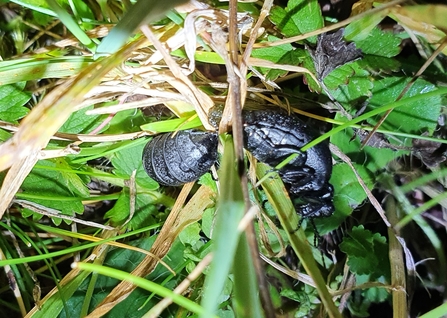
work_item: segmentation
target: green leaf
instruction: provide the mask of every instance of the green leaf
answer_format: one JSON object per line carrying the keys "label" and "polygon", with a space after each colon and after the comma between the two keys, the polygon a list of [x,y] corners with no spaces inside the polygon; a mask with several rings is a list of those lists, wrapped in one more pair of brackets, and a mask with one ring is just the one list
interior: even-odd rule
{"label": "green leaf", "polygon": [[380,28],[374,28],[365,39],[356,42],[356,47],[362,50],[363,54],[368,55],[372,55],[386,57],[393,57],[399,54],[401,50],[400,43],[401,45],[401,39],[397,36],[391,32],[387,32],[379,29]]}
{"label": "green leaf", "polygon": [[[146,279],[150,282],[154,289],[155,295],[151,292],[143,288],[137,288],[129,295],[120,301],[107,315],[109,317],[121,317],[125,316],[134,317],[140,317],[140,311],[146,313],[158,303],[164,297],[157,294],[162,287],[172,290],[176,286],[184,279],[183,275],[174,276],[163,266],[159,265],[155,269]],[[132,272],[145,256],[140,252],[128,249],[116,248],[108,252],[104,265],[114,269],[118,269],[128,273]],[[77,290],[71,297],[63,298],[59,295],[55,298],[65,300],[66,311],[61,305],[59,317],[63,318],[68,317],[79,317],[81,308],[80,304],[85,301],[87,289],[92,280],[88,279],[79,285]],[[95,308],[111,291],[120,282],[126,278],[120,277],[111,278],[106,272],[99,275],[94,283],[94,292],[91,299],[91,308]],[[184,247],[178,240],[172,246],[167,256],[162,259],[177,273],[182,273]],[[149,250],[153,244],[156,236],[133,241],[126,243],[144,250]],[[177,306],[186,306],[183,302]],[[189,301],[190,305],[194,305],[193,301]],[[195,308],[200,308],[196,304]],[[54,317],[58,317],[57,313]]]}
{"label": "green leaf", "polygon": [[234,160],[235,156],[234,151],[234,145],[231,137],[227,135],[223,136],[224,142],[224,154],[221,166],[219,172],[221,183],[221,193],[218,204],[216,225],[213,231],[214,247],[214,252],[213,262],[210,267],[210,271],[207,276],[205,282],[205,288],[206,292],[202,299],[202,304],[207,314],[200,317],[209,317],[215,313],[220,303],[219,298],[228,278],[240,237],[241,233],[236,229],[244,213],[244,204],[239,176],[235,168]]}
{"label": "green leaf", "polygon": [[344,238],[342,243],[339,246],[342,251],[348,255],[348,265],[350,266],[350,270],[358,275],[370,275],[374,274],[376,275],[384,269],[388,264],[382,259],[383,255],[379,255],[378,252],[382,253],[381,246],[386,246],[386,238],[377,233],[373,234],[370,230],[365,230],[363,226],[359,226],[353,228],[349,235]]}
{"label": "green leaf", "polygon": [[183,245],[187,245],[194,246],[201,238],[200,233],[201,229],[199,224],[197,223],[193,223],[188,226],[179,234],[179,238]]}
{"label": "green leaf", "polygon": [[[83,191],[78,188],[79,184],[75,185],[71,184],[68,180],[64,178],[64,173],[59,171],[42,169],[35,169],[27,176],[22,185],[22,192],[21,197],[29,200],[41,205],[61,211],[62,214],[72,216],[83,213],[84,207],[81,201],[83,198],[78,194]],[[48,166],[55,169],[56,165],[53,161],[46,160],[38,161],[38,165],[42,167]],[[61,220],[57,218],[53,218],[53,222],[57,225],[59,225]],[[33,214],[35,218],[40,219],[42,215]],[[65,221],[69,224],[71,222]]]}
{"label": "green leaf", "polygon": [[259,286],[257,282],[256,274],[250,249],[245,233],[240,238],[234,259],[233,269],[234,279],[234,298],[233,307],[237,317],[262,317],[262,313],[259,295]]}
{"label": "green leaf", "polygon": [[[292,65],[297,65],[301,64],[304,59],[305,56],[303,55],[302,50],[295,50],[288,52],[281,57],[277,63],[279,64]],[[271,69],[266,75],[266,78],[273,81],[277,79],[277,78],[285,75],[289,72],[287,71],[275,69]]]}
{"label": "green leaf", "polygon": [[382,10],[372,15],[368,15],[363,18],[358,20],[351,23],[345,28],[344,34],[346,41],[359,41],[363,40],[368,37],[370,33],[377,25],[387,14],[387,10]]}
{"label": "green leaf", "polygon": [[[130,229],[137,229],[154,224],[154,216],[158,211],[156,205],[157,201],[151,195],[143,193],[139,193],[136,195],[134,215],[128,224],[125,226]],[[130,212],[130,197],[128,188],[124,188],[113,208],[108,211],[105,215],[114,225],[121,225],[129,218]]]}
{"label": "green leaf", "polygon": [[[353,130],[350,128],[343,133],[339,133],[331,137],[331,142],[339,147],[342,152],[349,155],[350,159],[354,162],[362,166],[372,173],[383,168],[392,160],[405,153],[401,151],[395,151],[385,148],[378,148],[367,146],[361,151],[361,142],[359,138],[355,136]],[[335,118],[342,118],[338,114]]]}
{"label": "green leaf", "polygon": [[75,170],[73,170],[69,164],[66,159],[61,157],[55,159],[56,168],[60,169],[61,176],[64,184],[71,189],[72,189],[75,194],[81,197],[85,197],[86,198],[90,196],[90,192],[86,184],[90,182],[90,177],[84,175],[78,175]]}
{"label": "green leaf", "polygon": [[[33,17],[32,22],[38,25],[43,27],[48,25],[54,20],[52,16],[47,15],[37,11],[32,11],[32,15]],[[47,2],[45,1],[41,1],[45,3]]]}
{"label": "green leaf", "polygon": [[[289,52],[294,50],[292,44],[280,44],[282,45],[275,46],[271,46],[263,48],[258,49],[254,49],[251,54],[254,57],[274,62],[274,63],[278,62],[281,58],[283,56]],[[278,38],[273,36],[268,36],[267,39],[268,42],[273,42],[277,40],[278,40]]]}
{"label": "green leaf", "polygon": [[[294,49],[292,45],[290,44],[284,44],[282,45],[269,47],[254,49],[252,52],[252,56],[258,58],[259,58],[271,61],[275,63],[279,61],[283,56]],[[267,40],[269,41],[267,42],[273,42],[277,40],[278,40],[278,37],[268,36]]]}
{"label": "green leaf", "polygon": [[[113,116],[113,118],[109,124],[108,127],[104,132],[108,134],[117,134],[140,131],[140,125],[146,124],[146,120],[142,113],[140,109],[134,110],[136,109],[130,109],[128,110],[120,111]],[[132,118],[131,122],[128,118]]]}
{"label": "green leaf", "polygon": [[140,143],[136,143],[136,145],[114,152],[110,159],[111,159],[112,164],[115,168],[114,173],[119,176],[125,179],[129,179],[133,171],[136,170],[136,174],[135,178],[137,184],[149,190],[154,190],[158,188],[158,183],[149,177],[145,171],[142,164],[142,154],[145,144]]}
{"label": "green leaf", "polygon": [[109,33],[102,41],[98,47],[96,58],[99,56],[111,54],[119,50],[133,34],[139,25],[152,22],[157,19],[170,9],[187,1],[185,0],[169,0],[165,1],[151,0],[138,0],[128,11],[120,21]]}
{"label": "green leaf", "polygon": [[0,141],[2,141],[2,142],[7,140],[8,139],[12,137],[12,134],[2,129],[0,129]]}
{"label": "green leaf", "polygon": [[152,122],[141,126],[141,130],[151,131],[161,133],[166,132],[170,132],[174,131],[178,129],[183,130],[200,127],[202,124],[199,117],[195,116],[191,121],[192,113],[191,116],[187,116],[168,120]]}
{"label": "green leaf", "polygon": [[[436,128],[441,110],[441,96],[434,96],[420,101],[406,104],[391,112],[383,124],[383,128],[389,130],[395,130],[408,133],[419,134],[427,131],[431,135]],[[389,77],[374,82],[373,94],[368,107],[370,110],[395,101],[404,88],[410,80],[409,78]],[[428,92],[436,90],[436,86],[422,79],[418,79],[411,87],[402,99]],[[375,124],[377,119],[372,117],[368,122]]]}
{"label": "green leaf", "polygon": [[[365,298],[368,302],[376,303],[380,303],[384,302],[388,299],[390,298],[390,293],[384,288],[368,288],[362,292]],[[363,280],[366,284],[367,282],[372,280],[370,275],[357,275],[357,284],[363,284]],[[384,284],[384,285],[388,284],[388,280],[387,282],[383,276],[377,279],[377,282],[380,282]],[[388,255],[386,250],[384,255]]]}
{"label": "green leaf", "polygon": [[400,62],[394,59],[389,58],[380,56],[370,55],[365,55],[362,59],[357,62],[360,67],[372,72],[377,73],[386,73],[397,72],[400,70],[401,64]]}
{"label": "green leaf", "polygon": [[99,115],[86,115],[86,112],[91,109],[93,109],[93,106],[91,106],[82,109],[71,114],[68,120],[63,124],[59,130],[59,132],[78,134],[79,133],[88,133],[95,128],[96,125],[99,125],[98,119],[103,117]]}
{"label": "green leaf", "polygon": [[364,96],[370,96],[373,85],[369,72],[363,69],[359,66],[358,61],[349,63],[333,70],[324,80],[324,82],[331,91],[333,97],[338,101],[344,103],[348,103],[356,100]]}
{"label": "green leaf", "polygon": [[79,41],[93,52],[96,50],[96,45],[78,24],[72,16],[63,8],[59,4],[56,0],[47,0],[47,1],[51,8],[57,15],[67,29],[69,29],[71,32]]}
{"label": "green leaf", "polygon": [[299,28],[289,16],[288,14],[288,10],[278,6],[274,6],[271,10],[270,12],[270,16],[269,16],[272,23],[276,25],[276,26],[284,35],[289,37],[300,34]]}
{"label": "green leaf", "polygon": [[217,186],[216,183],[210,173],[205,173],[205,174],[201,176],[198,182],[200,185],[204,185],[210,187],[214,192],[218,192]]}
{"label": "green leaf", "polygon": [[[356,207],[363,203],[366,198],[366,194],[361,186],[351,168],[344,163],[334,165],[332,175],[330,182],[334,188],[334,199],[335,213],[330,218],[320,219],[316,219],[315,223],[320,234],[325,234],[339,227],[352,212]],[[372,189],[374,182],[369,172],[364,166],[355,164],[355,168],[365,182],[369,189]]]}
{"label": "green leaf", "polygon": [[93,62],[91,57],[78,56],[58,57],[46,55],[40,56],[38,55],[32,58],[26,58],[4,61],[0,61],[0,85],[14,83],[22,81],[39,80],[46,78],[61,78],[78,74],[81,70]]}
{"label": "green leaf", "polygon": [[[285,36],[289,37],[310,32],[323,27],[324,23],[319,4],[317,0],[290,0],[287,5],[286,9],[276,6],[270,11],[270,19]],[[306,39],[312,43],[316,43],[316,36]]]}
{"label": "green leaf", "polygon": [[[254,57],[263,59],[271,61],[278,64],[298,65],[301,64],[304,59],[308,57],[303,49],[294,49],[292,45],[286,44],[277,46],[258,49],[253,50],[252,55]],[[259,68],[266,76],[270,80],[274,80],[281,76],[288,73],[288,71],[263,68]],[[269,37],[267,40],[271,42],[276,40],[276,37]]]}
{"label": "green leaf", "polygon": [[[305,80],[307,83],[308,87],[311,92],[321,93],[322,89],[321,87],[309,74],[305,73],[304,76]],[[314,74],[316,74],[316,71],[314,63],[312,58],[307,50],[305,50],[306,59],[304,61],[302,66],[309,70],[310,71]]]}
{"label": "green leaf", "polygon": [[[26,8],[32,9],[32,12],[36,11],[41,13],[55,17],[57,16],[56,14],[51,8],[47,0],[16,0],[12,1]],[[59,1],[60,5],[64,1]]]}
{"label": "green leaf", "polygon": [[130,204],[130,199],[127,190],[123,189],[118,199],[110,210],[105,213],[104,217],[105,219],[109,219],[112,224],[115,225],[119,225],[123,223],[129,216]]}
{"label": "green leaf", "polygon": [[0,86],[0,120],[11,122],[15,122],[19,119],[23,118],[29,111],[29,109],[23,106],[30,100],[31,96],[29,93],[22,92],[25,86],[25,82],[12,85],[6,85]]}
{"label": "green leaf", "polygon": [[201,225],[202,223],[202,231],[205,235],[207,238],[211,238],[211,235],[214,227],[215,215],[215,208],[209,208],[204,211],[204,212],[202,216]]}

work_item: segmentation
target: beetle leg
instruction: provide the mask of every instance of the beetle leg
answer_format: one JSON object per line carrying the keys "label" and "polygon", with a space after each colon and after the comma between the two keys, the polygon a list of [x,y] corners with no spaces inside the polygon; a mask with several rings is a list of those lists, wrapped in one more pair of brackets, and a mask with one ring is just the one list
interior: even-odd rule
{"label": "beetle leg", "polygon": [[334,209],[332,197],[333,189],[329,184],[325,191],[320,191],[303,193],[300,195],[292,196],[292,200],[296,210],[303,218],[310,218],[325,217],[333,215]]}

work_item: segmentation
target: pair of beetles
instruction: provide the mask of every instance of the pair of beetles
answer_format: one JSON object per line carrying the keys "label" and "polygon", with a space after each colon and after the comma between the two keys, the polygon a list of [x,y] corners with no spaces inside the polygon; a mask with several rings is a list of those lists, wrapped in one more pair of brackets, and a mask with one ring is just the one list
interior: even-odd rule
{"label": "pair of beetles", "polygon": [[[296,211],[304,218],[316,218],[330,216],[334,213],[333,198],[333,189],[329,182],[332,170],[332,158],[327,142],[321,143],[304,152],[299,149],[317,137],[318,133],[297,117],[276,111],[259,110],[247,111],[243,110],[243,128],[244,146],[247,151],[251,152],[256,159],[272,167],[276,166],[290,156],[296,154],[295,158],[282,168],[277,171],[288,191]],[[196,130],[187,130],[177,132],[174,137],[169,133],[161,134],[152,139],[145,147],[143,153],[143,165],[149,176],[162,185],[171,186],[176,186],[196,180],[210,169],[217,159],[218,137],[216,133]]]}

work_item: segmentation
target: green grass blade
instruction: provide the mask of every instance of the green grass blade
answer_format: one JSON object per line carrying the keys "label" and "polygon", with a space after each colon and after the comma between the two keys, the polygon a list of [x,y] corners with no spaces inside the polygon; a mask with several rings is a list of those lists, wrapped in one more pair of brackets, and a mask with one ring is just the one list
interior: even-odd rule
{"label": "green grass blade", "polygon": [[262,317],[262,313],[259,295],[259,291],[253,262],[246,237],[244,233],[240,238],[235,256],[233,267],[234,279],[234,291],[235,297],[233,306],[235,311],[236,317],[245,317],[249,318],[254,317]]}
{"label": "green grass blade", "polygon": [[230,136],[224,136],[224,154],[220,171],[219,172],[221,188],[221,192],[217,208],[216,226],[213,233],[214,247],[214,255],[209,274],[207,275],[204,288],[205,292],[202,301],[202,305],[206,311],[200,316],[204,318],[209,317],[215,313],[219,304],[219,299],[230,272],[240,235],[237,229],[238,224],[242,217],[244,212],[244,204],[241,186],[239,177],[236,172],[234,158],[235,158],[233,142]]}
{"label": "green grass blade", "polygon": [[[334,303],[312,253],[311,248],[307,240],[304,232],[301,228],[297,230],[297,218],[295,210],[290,200],[284,200],[283,187],[279,178],[269,178],[262,183],[270,203],[274,206],[282,226],[288,235],[290,243],[306,271],[312,278],[320,296],[322,302],[330,317],[342,317]],[[257,172],[259,178],[267,174],[270,168],[263,164],[257,164]]]}
{"label": "green grass blade", "polygon": [[49,5],[56,14],[61,21],[79,41],[84,45],[92,52],[94,53],[96,49],[96,45],[87,35],[76,22],[70,14],[65,10],[54,0],[48,0]]}
{"label": "green grass blade", "polygon": [[[203,314],[204,312],[203,308],[199,305],[192,301],[182,296],[177,294],[171,290],[153,282],[140,277],[135,276],[130,274],[123,271],[117,270],[109,267],[86,263],[78,262],[80,263],[76,263],[76,267],[82,270],[90,272],[96,272],[103,275],[117,279],[129,281],[137,286],[145,289],[151,292],[153,292],[162,297],[167,297],[171,298],[173,302],[195,314]],[[213,317],[212,315],[207,317]]]}
{"label": "green grass blade", "polygon": [[102,41],[98,47],[95,58],[96,57],[107,55],[115,53],[122,45],[124,45],[138,27],[143,24],[152,22],[159,18],[166,12],[176,6],[187,1],[184,0],[171,0],[167,1],[149,0],[139,0],[132,6],[122,19],[110,32]]}
{"label": "green grass blade", "polygon": [[75,75],[82,71],[84,68],[93,63],[93,59],[90,57],[75,56],[65,57],[53,57],[49,55],[47,58],[43,58],[39,57],[35,58],[19,59],[0,62],[0,86],[23,81],[38,80],[46,78],[60,78]]}

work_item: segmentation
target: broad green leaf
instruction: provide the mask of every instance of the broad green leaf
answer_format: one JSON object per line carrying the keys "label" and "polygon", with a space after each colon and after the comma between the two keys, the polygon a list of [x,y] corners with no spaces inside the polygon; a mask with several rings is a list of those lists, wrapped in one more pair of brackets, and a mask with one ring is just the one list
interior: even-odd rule
{"label": "broad green leaf", "polygon": [[[254,57],[263,59],[268,60],[272,62],[280,64],[299,65],[306,58],[306,54],[302,50],[298,49],[294,49],[292,45],[287,44],[277,46],[262,48],[253,50],[252,55]],[[269,80],[274,80],[283,75],[287,73],[287,71],[270,69],[264,68],[260,68],[261,72],[264,73]],[[274,41],[278,38],[269,36],[268,41]]]}
{"label": "broad green leaf", "polygon": [[293,19],[291,19],[287,9],[285,9],[279,6],[276,6],[271,9],[269,17],[272,22],[284,35],[289,37],[300,34],[299,28],[298,27]]}
{"label": "broad green leaf", "polygon": [[351,271],[359,275],[370,274],[373,272],[374,268],[378,266],[379,262],[377,258],[371,253],[374,249],[373,236],[373,232],[363,229],[363,226],[352,229],[351,233],[343,239],[343,241],[340,245],[340,250],[348,255],[348,264],[350,267]]}
{"label": "broad green leaf", "polygon": [[[79,195],[79,190],[76,185],[74,186],[64,179],[64,173],[54,170],[34,169],[25,179],[22,185],[22,198],[25,199],[29,198],[34,202],[41,205],[61,211],[62,214],[72,216],[83,213],[84,207],[81,201],[84,198]],[[54,162],[47,160],[38,161],[38,165],[42,167],[48,166],[52,168],[57,167]],[[60,219],[53,218],[53,222],[58,225],[60,223]],[[42,217],[34,214],[34,217],[38,218]]]}
{"label": "broad green leaf", "polygon": [[[154,215],[158,212],[156,204],[158,203],[151,195],[144,193],[137,193],[135,200],[135,209],[134,214],[130,222],[126,224],[126,227],[130,229],[137,229],[154,224],[155,223],[153,215]],[[114,226],[122,225],[129,217],[130,213],[130,197],[128,188],[124,188],[114,206],[106,213],[104,217],[110,220]]]}
{"label": "broad green leaf", "polygon": [[[379,303],[387,301],[387,299],[389,299],[391,295],[385,288],[376,288],[372,287],[374,288],[369,288],[363,291],[363,293],[362,293],[367,300],[374,303]],[[373,278],[369,275],[357,275],[357,284],[368,283],[366,282],[371,281],[373,280],[377,282],[381,283],[385,285],[389,283],[390,282],[384,278],[386,277],[382,276],[378,278]],[[386,252],[382,255],[387,255],[387,251],[384,251]],[[386,247],[385,243],[384,246]]]}
{"label": "broad green leaf", "polygon": [[[310,32],[323,27],[324,25],[323,19],[318,1],[314,0],[290,0],[287,5],[286,10],[278,6],[272,8],[270,15],[270,19],[283,34],[289,37]],[[310,42],[316,44],[316,36],[306,39]]]}
{"label": "broad green leaf", "polygon": [[[254,49],[252,52],[252,56],[254,57],[263,59],[271,61],[276,63],[277,62],[286,54],[294,49],[292,45],[290,44],[283,44],[283,45],[261,48]],[[266,39],[270,42],[273,42],[279,38],[271,36],[270,36]]]}
{"label": "broad green leaf", "polygon": [[[332,175],[330,182],[334,188],[334,200],[335,212],[331,217],[322,219],[316,219],[315,223],[320,234],[325,234],[339,227],[352,212],[357,207],[365,201],[366,197],[366,193],[360,185],[352,169],[344,163],[334,165]],[[364,166],[355,164],[355,168],[367,185],[369,189],[372,189],[374,182],[369,172]]]}
{"label": "broad green leaf", "polygon": [[[427,131],[431,135],[436,128],[441,109],[441,96],[434,96],[415,102],[410,102],[392,111],[383,124],[383,128],[389,130],[395,130],[409,133],[420,134]],[[373,94],[369,104],[369,109],[373,109],[389,103],[396,100],[399,95],[410,80],[409,78],[389,77],[374,82]],[[402,99],[428,92],[436,90],[436,86],[422,79],[418,79],[411,87]],[[373,125],[376,121],[376,118],[372,118],[369,120]]]}
{"label": "broad green leaf", "polygon": [[31,98],[30,94],[23,92],[24,86],[25,88],[25,83],[18,83],[16,84],[6,85],[0,86],[0,120],[14,123],[19,119],[23,118],[29,112],[29,108],[23,107]]}
{"label": "broad green leaf", "polygon": [[363,166],[365,168],[370,172],[374,173],[378,170],[383,169],[390,161],[396,159],[405,152],[384,148],[378,148],[367,146],[361,151],[361,142],[358,137],[355,136],[352,129],[348,128],[343,132],[337,134],[331,137],[331,142],[338,146],[344,154],[348,154],[350,158],[353,162]]}
{"label": "broad green leaf", "polygon": [[215,218],[215,209],[213,209],[209,208],[204,211],[201,222],[202,226],[202,231],[205,235],[207,238],[211,238],[211,234],[213,230]]}
{"label": "broad green leaf", "polygon": [[[340,245],[340,249],[348,255],[348,265],[350,266],[350,270],[358,275],[377,275],[377,273],[385,269],[387,265],[389,266],[389,261],[387,264],[376,252],[380,245],[386,246],[386,238],[377,233],[373,234],[370,230],[365,230],[363,226],[359,226],[353,228],[349,235],[345,237]],[[387,275],[387,272],[382,273]]]}
{"label": "broad green leaf", "polygon": [[73,113],[71,115],[65,123],[61,127],[58,132],[70,133],[74,134],[81,133],[87,134],[93,130],[95,127],[101,123],[97,121],[103,116],[97,115],[86,115],[86,111],[93,109],[93,106],[89,106]]}
{"label": "broad green leaf", "polygon": [[[312,92],[321,93],[322,89],[321,86],[317,83],[315,81],[310,75],[305,73],[304,76],[306,82],[310,91]],[[312,58],[307,50],[306,49],[304,53],[307,57],[304,61],[302,66],[308,69],[309,70],[314,74],[316,74],[316,71],[314,63]]]}
{"label": "broad green leaf", "polygon": [[185,228],[179,235],[179,238],[183,245],[187,245],[194,246],[201,238],[200,234],[201,230],[200,225],[197,223],[193,223]]}
{"label": "broad green leaf", "polygon": [[7,140],[7,139],[11,138],[12,134],[2,129],[0,129],[0,141],[2,141],[2,142]]}
{"label": "broad green leaf", "polygon": [[[54,19],[54,17],[50,15],[45,14],[38,11],[32,11],[32,17],[33,17],[32,21],[37,25],[42,26],[44,27],[49,25]],[[43,3],[47,3],[46,1],[42,1]]]}
{"label": "broad green leaf", "polygon": [[110,159],[115,169],[114,173],[119,176],[125,179],[129,179],[133,171],[136,170],[136,183],[145,188],[149,190],[154,190],[158,188],[158,183],[149,177],[145,171],[142,164],[142,154],[145,144],[137,143],[136,145],[129,148],[122,149],[118,151],[114,152]]}
{"label": "broad green leaf", "polygon": [[361,60],[357,61],[358,65],[362,68],[373,73],[386,73],[397,72],[400,70],[401,64],[400,62],[394,59],[381,56],[365,55]]}
{"label": "broad green leaf", "polygon": [[299,285],[294,287],[290,289],[285,289],[281,290],[281,296],[285,297],[294,301],[299,304],[296,312],[293,317],[306,317],[308,314],[310,312],[317,309],[319,301],[318,296],[317,290],[305,284]]}
{"label": "broad green leaf", "polygon": [[393,57],[400,53],[401,49],[400,45],[402,40],[397,36],[391,32],[383,31],[378,28],[374,28],[365,39],[356,41],[356,47],[362,50],[362,53],[366,55],[372,55],[386,57]]}
{"label": "broad green leaf", "polygon": [[[113,117],[104,133],[111,134],[117,134],[141,131],[140,126],[146,124],[146,119],[143,115],[140,109],[130,109],[117,112]],[[131,122],[128,118],[132,118]]]}
{"label": "broad green leaf", "polygon": [[326,85],[331,91],[333,97],[338,101],[342,103],[349,103],[361,98],[362,97],[369,97],[371,94],[371,90],[373,87],[372,77],[371,79],[369,72],[359,67],[358,61],[350,63],[346,64],[341,67],[334,69],[324,80]]}
{"label": "broad green leaf", "polygon": [[76,174],[76,171],[72,169],[70,165],[67,162],[66,158],[61,157],[54,159],[57,169],[60,169],[61,176],[62,178],[61,183],[62,183],[75,192],[75,194],[81,197],[85,197],[85,198],[90,196],[90,192],[86,185],[91,181],[89,177],[85,175],[80,175]]}
{"label": "broad green leaf", "polygon": [[200,177],[200,178],[198,182],[200,185],[204,185],[207,186],[213,190],[217,193],[218,191],[216,183],[210,173],[207,173]]}
{"label": "broad green leaf", "polygon": [[[279,64],[292,65],[300,65],[304,59],[305,55],[304,56],[302,50],[293,50],[289,52],[288,52],[281,57],[277,63]],[[273,81],[282,76],[288,73],[289,72],[282,70],[272,69],[267,72],[266,77],[268,79]]]}
{"label": "broad green leaf", "polygon": [[108,210],[104,216],[105,219],[109,219],[112,225],[116,226],[122,224],[129,216],[130,204],[130,200],[128,192],[129,191],[125,189],[124,188],[115,204],[109,211]]}

